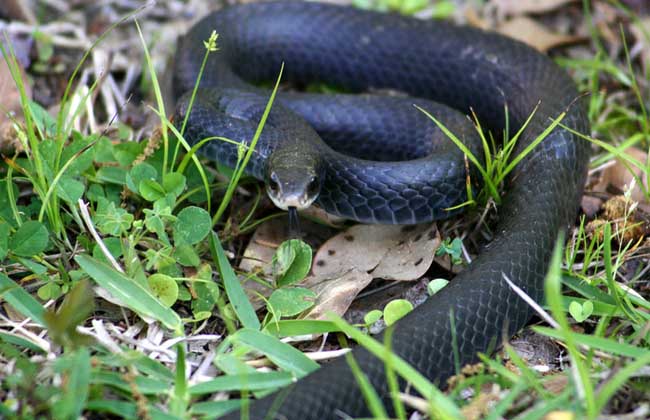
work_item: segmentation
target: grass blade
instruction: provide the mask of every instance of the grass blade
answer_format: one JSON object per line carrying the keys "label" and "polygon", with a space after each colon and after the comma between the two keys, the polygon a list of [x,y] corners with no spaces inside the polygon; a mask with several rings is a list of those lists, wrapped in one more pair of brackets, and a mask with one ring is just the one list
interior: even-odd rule
{"label": "grass blade", "polygon": [[209,241],[211,253],[223,282],[226,293],[234,311],[244,327],[255,330],[259,330],[261,326],[254,309],[244,291],[239,280],[226,256],[220,241],[216,233],[212,232]]}
{"label": "grass blade", "polygon": [[168,328],[178,333],[182,333],[182,323],[180,317],[170,308],[163,306],[158,299],[142,286],[111,267],[89,256],[83,255],[77,255],[75,260],[83,270],[101,286],[105,289],[112,295],[135,312],[142,315],[159,321]]}

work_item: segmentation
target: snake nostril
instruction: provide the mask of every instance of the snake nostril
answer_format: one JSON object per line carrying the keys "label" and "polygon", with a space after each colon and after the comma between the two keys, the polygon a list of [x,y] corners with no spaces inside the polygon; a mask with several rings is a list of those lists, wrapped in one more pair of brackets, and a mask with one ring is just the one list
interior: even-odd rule
{"label": "snake nostril", "polygon": [[277,175],[274,171],[270,176],[268,182],[268,187],[271,192],[275,195],[278,195],[280,191],[280,187],[279,180]]}
{"label": "snake nostril", "polygon": [[318,194],[320,190],[320,185],[317,177],[313,176],[310,180],[307,186],[307,192],[308,196],[312,197]]}

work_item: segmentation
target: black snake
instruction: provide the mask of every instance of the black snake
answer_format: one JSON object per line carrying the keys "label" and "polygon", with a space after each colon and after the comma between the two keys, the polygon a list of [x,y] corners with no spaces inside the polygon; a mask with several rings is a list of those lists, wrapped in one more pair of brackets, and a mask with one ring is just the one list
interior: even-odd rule
{"label": "black snake", "polygon": [[[549,59],[528,46],[500,35],[441,21],[428,21],[325,4],[298,2],[263,2],[229,7],[205,17],[181,39],[174,62],[174,89],[179,101],[176,118],[182,119],[187,108],[187,92],[193,88],[205,51],[203,43],[214,29],[219,33],[219,51],[210,56],[185,134],[190,143],[217,134],[238,141],[251,140],[269,93],[249,84],[275,80],[283,62],[285,66],[284,80],[303,87],[317,81],[343,88],[349,94],[327,95],[283,92],[279,94],[247,171],[266,182],[269,195],[281,207],[305,207],[315,200],[324,210],[364,222],[411,224],[449,216],[448,208],[466,201],[466,168],[458,150],[412,103],[429,111],[466,142],[475,155],[483,155],[474,129],[463,115],[474,111],[482,126],[498,136],[503,134],[507,104],[509,134],[516,133],[535,110],[513,152],[519,154],[562,112],[567,111],[561,123],[579,132],[588,133],[588,120],[572,80]],[[460,366],[477,360],[477,353],[492,350],[503,336],[510,336],[528,322],[533,310],[504,282],[504,274],[536,301],[543,299],[543,281],[557,234],[573,223],[585,180],[589,150],[588,143],[558,126],[508,176],[493,238],[473,263],[440,292],[397,323],[392,340],[394,351],[431,380],[442,383]],[[339,359],[301,380],[284,392],[252,403],[250,418],[264,418],[268,411],[279,418],[318,419],[368,415],[365,402],[345,360]],[[354,356],[381,397],[388,397],[383,363],[363,349],[355,349]],[[229,143],[214,141],[201,148],[204,155],[231,166],[236,163],[237,149]],[[375,89],[395,89],[412,97],[351,94]],[[440,102],[460,112],[450,110],[429,100]],[[325,146],[319,135],[336,150]]]}

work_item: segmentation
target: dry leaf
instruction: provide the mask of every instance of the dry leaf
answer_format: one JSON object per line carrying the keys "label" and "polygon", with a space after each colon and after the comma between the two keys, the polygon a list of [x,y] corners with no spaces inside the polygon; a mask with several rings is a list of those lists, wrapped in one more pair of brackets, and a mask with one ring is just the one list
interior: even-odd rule
{"label": "dry leaf", "polygon": [[[634,180],[634,173],[643,183],[646,190],[648,186],[646,177],[643,174],[641,169],[630,166],[629,170],[621,159],[617,158],[614,164],[605,169],[598,184],[594,186],[593,190],[599,192],[604,192],[613,187],[617,193],[626,191],[632,184]],[[647,162],[648,157],[647,153],[642,150],[635,147],[631,147],[625,150],[625,154],[643,164]],[[634,182],[634,187],[631,192],[631,199],[637,202],[647,202],[646,198],[643,193],[641,186]]]}
{"label": "dry leaf", "polygon": [[286,223],[278,219],[273,219],[262,224],[256,229],[245,250],[241,261],[239,267],[242,271],[249,272],[257,271],[266,276],[272,276],[272,271],[271,262],[277,248],[286,238]]}
{"label": "dry leaf", "polygon": [[494,0],[490,3],[496,10],[499,15],[504,16],[517,16],[525,14],[539,14],[552,11],[570,3],[576,2],[576,0]]}
{"label": "dry leaf", "polygon": [[500,33],[521,41],[533,47],[542,52],[545,52],[553,48],[582,40],[582,37],[571,35],[564,35],[553,32],[544,26],[532,19],[522,16],[510,20],[500,25],[496,30]]}
{"label": "dry leaf", "polygon": [[[316,303],[307,316],[310,318],[323,319],[328,311],[343,315],[360,291],[364,289],[373,278],[408,281],[418,279],[428,270],[434,258],[435,251],[441,242],[435,225],[402,226],[388,225],[356,225],[336,235],[325,242],[316,253],[311,275],[300,284],[318,293]],[[263,277],[271,278],[271,262],[278,246],[285,239],[286,225],[283,220],[275,219],[261,225],[254,234],[245,251],[239,269],[248,272],[256,272]],[[268,296],[273,290],[250,280],[245,287],[254,307],[264,306],[264,302],[259,295]],[[321,230],[328,228],[318,225]]]}
{"label": "dry leaf", "polygon": [[343,316],[359,292],[365,288],[374,277],[392,280],[415,280],[421,277],[428,269],[433,261],[435,250],[441,242],[435,225],[422,225],[409,227],[384,225],[356,225],[328,240],[317,252],[313,269],[313,276],[305,281],[303,285],[312,289],[318,294],[317,302],[307,318],[323,319],[329,310]]}
{"label": "dry leaf", "polygon": [[345,313],[354,299],[372,280],[373,276],[363,271],[356,270],[352,270],[336,278],[329,278],[321,276],[312,276],[306,279],[302,286],[310,288],[318,295],[314,306],[305,318],[323,320],[327,319],[327,313],[331,311],[341,316]]}
{"label": "dry leaf", "polygon": [[559,395],[566,390],[569,383],[569,376],[565,374],[561,374],[553,376],[548,380],[543,382],[542,385],[545,389],[555,395]]}
{"label": "dry leaf", "polygon": [[373,277],[382,279],[408,281],[417,279],[424,275],[433,262],[436,249],[439,247],[441,241],[439,233],[435,225],[430,225],[424,230],[419,229],[414,233],[410,234],[405,241],[401,241],[389,251],[372,272]]}
{"label": "dry leaf", "polygon": [[[339,273],[355,269],[368,272],[379,268],[378,274],[373,272],[373,276],[390,279],[409,280],[414,280],[421,276],[429,267],[433,258],[433,254],[439,243],[437,232],[431,225],[421,225],[409,227],[390,225],[355,225],[346,231],[339,234],[327,241],[318,251],[315,258],[313,273],[318,276],[335,276]],[[386,262],[382,261],[388,258]]]}
{"label": "dry leaf", "polygon": [[553,411],[549,413],[544,417],[544,420],[573,420],[576,418],[574,413],[569,411]]}
{"label": "dry leaf", "polygon": [[603,204],[603,200],[600,198],[587,195],[584,195],[581,200],[581,208],[583,213],[589,218],[593,218],[598,212]]}

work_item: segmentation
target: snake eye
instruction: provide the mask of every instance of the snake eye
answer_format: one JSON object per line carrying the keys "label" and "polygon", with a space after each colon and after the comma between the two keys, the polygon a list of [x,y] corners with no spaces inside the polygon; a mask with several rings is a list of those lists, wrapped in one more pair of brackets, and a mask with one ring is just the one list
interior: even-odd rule
{"label": "snake eye", "polygon": [[272,172],[269,178],[268,185],[269,188],[271,192],[277,195],[280,191],[280,186],[278,177],[276,173]]}
{"label": "snake eye", "polygon": [[318,194],[320,190],[320,186],[317,176],[312,176],[307,186],[307,192],[310,197],[312,197]]}

